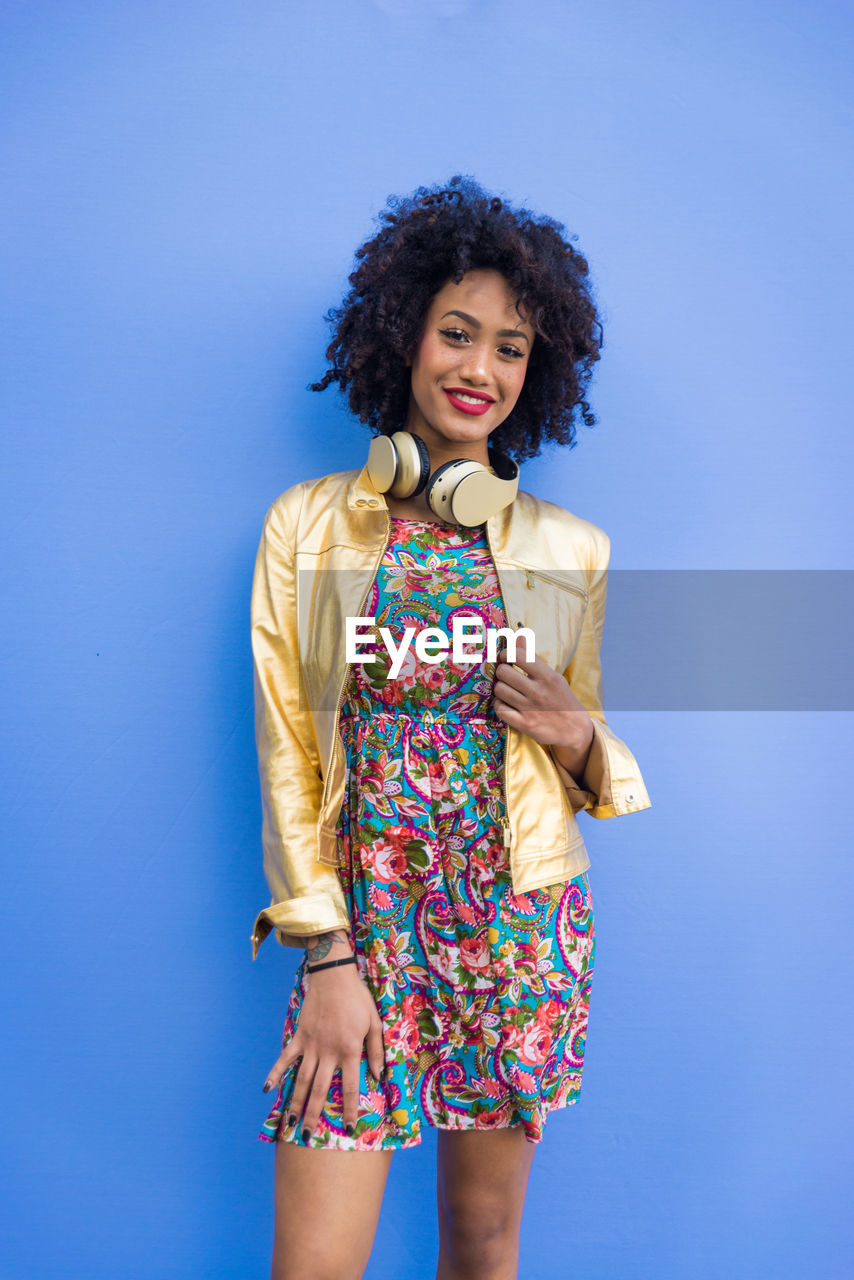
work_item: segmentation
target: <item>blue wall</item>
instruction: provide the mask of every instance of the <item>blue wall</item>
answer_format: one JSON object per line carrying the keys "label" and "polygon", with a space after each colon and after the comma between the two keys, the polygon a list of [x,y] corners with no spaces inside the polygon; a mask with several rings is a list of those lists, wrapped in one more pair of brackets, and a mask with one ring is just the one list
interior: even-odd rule
{"label": "blue wall", "polygon": [[[269,941],[252,966],[249,929],[268,896],[262,877],[248,626],[249,585],[264,510],[294,481],[362,463],[368,435],[331,391],[317,397],[305,385],[324,371],[325,309],[339,301],[354,254],[388,195],[461,172],[565,221],[592,262],[607,342],[590,394],[601,424],[579,430],[579,447],[525,464],[523,487],[577,511],[610,532],[614,568],[849,568],[851,557],[851,9],[765,0],[592,4],[323,0],[317,5],[10,0],[3,7],[3,237],[4,518],[11,542],[4,556],[5,888],[2,1200],[9,1218],[3,1276],[32,1280],[79,1274],[91,1280],[235,1280],[268,1274],[272,1219],[272,1149],[255,1138],[269,1103],[260,1086],[276,1055],[295,956]],[[552,1117],[534,1165],[524,1226],[522,1276],[613,1280],[783,1280],[804,1274],[835,1280],[854,1274],[852,1218],[850,713],[614,711],[610,720],[639,758],[655,807],[636,817],[585,823],[597,920],[597,961],[581,1103]],[[431,1276],[432,1217],[434,1144],[395,1156],[370,1275],[380,1280]]]}

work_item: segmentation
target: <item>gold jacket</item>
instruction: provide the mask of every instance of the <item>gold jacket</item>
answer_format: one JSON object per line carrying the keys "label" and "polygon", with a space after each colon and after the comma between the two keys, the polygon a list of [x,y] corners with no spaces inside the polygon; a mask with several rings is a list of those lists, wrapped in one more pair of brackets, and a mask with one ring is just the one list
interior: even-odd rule
{"label": "gold jacket", "polygon": [[[252,958],[272,928],[282,945],[302,945],[304,937],[351,925],[338,870],[337,822],[344,797],[346,758],[337,723],[347,675],[344,618],[361,615],[391,532],[386,499],[372,486],[366,467],[296,484],[280,495],[267,510],[254,570],[251,603],[256,738],[262,799],[263,868],[273,901],[255,917]],[[603,711],[600,657],[610,543],[607,533],[592,523],[520,489],[514,501],[485,523],[509,627],[527,626],[534,631],[536,655],[561,672],[594,721],[594,736],[583,780],[574,779],[547,748],[522,731],[506,726],[504,792],[506,816],[504,831],[515,894],[559,883],[579,875],[591,865],[575,815],[583,808],[599,819],[650,808],[649,798],[634,755],[607,725]]]}

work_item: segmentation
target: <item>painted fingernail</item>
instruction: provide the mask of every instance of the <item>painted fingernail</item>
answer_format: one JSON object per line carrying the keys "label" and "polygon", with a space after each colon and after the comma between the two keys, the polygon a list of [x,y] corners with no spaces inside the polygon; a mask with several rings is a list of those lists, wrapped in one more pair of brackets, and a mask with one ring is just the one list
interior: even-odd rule
{"label": "painted fingernail", "polygon": [[268,1092],[272,1088],[272,1084],[270,1081],[266,1081],[263,1087],[263,1092]]}
{"label": "painted fingernail", "polygon": [[308,1142],[310,1135],[310,1130],[307,1126],[302,1129],[302,1139],[304,1143]]}
{"label": "painted fingernail", "polygon": [[297,1117],[294,1113],[289,1113],[288,1118],[288,1124],[293,1125],[296,1123]]}
{"label": "painted fingernail", "polygon": [[351,1124],[347,1124],[345,1127],[345,1131],[348,1136],[352,1136],[354,1132],[354,1126]]}

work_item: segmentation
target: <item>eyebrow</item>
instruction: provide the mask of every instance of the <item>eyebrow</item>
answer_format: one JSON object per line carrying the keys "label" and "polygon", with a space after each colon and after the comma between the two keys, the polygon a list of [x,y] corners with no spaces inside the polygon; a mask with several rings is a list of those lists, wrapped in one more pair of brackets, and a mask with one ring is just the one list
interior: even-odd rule
{"label": "eyebrow", "polygon": [[[476,318],[461,311],[453,310],[444,314],[440,319],[444,319],[447,316],[454,315],[459,317],[474,327],[478,329],[482,327],[480,323]],[[522,331],[507,329],[499,330],[497,336],[502,337],[515,337],[520,338],[528,342],[528,337]]]}

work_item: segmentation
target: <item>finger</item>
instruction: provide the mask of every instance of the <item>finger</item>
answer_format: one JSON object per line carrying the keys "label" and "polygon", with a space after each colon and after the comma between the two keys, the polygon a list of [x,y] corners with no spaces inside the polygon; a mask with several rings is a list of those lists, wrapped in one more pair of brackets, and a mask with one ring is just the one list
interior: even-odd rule
{"label": "finger", "polygon": [[348,1134],[352,1134],[358,1119],[360,1094],[359,1086],[360,1080],[360,1058],[354,1055],[348,1055],[341,1069],[342,1083],[342,1114],[345,1130]]}
{"label": "finger", "polygon": [[531,660],[528,637],[523,634],[518,634],[516,640],[516,646],[517,662],[523,665]]}
{"label": "finger", "polygon": [[302,1051],[295,1035],[286,1044],[267,1076],[264,1086],[265,1093],[273,1088],[277,1088],[281,1081],[282,1077],[289,1068],[300,1056]]}
{"label": "finger", "polygon": [[[539,659],[532,655],[529,650],[527,637],[520,635],[516,637],[514,662],[516,666],[526,671],[534,669]],[[497,656],[500,661],[509,662],[507,640],[502,643],[502,652]]]}
{"label": "finger", "polygon": [[289,1123],[300,1120],[310,1090],[313,1084],[313,1079],[318,1065],[316,1058],[308,1058],[305,1054],[298,1070],[291,1100],[288,1111],[288,1119]]}
{"label": "finger", "polygon": [[[502,678],[500,681],[496,681],[493,692],[493,697],[515,708],[523,708],[528,702],[527,691],[521,690]],[[528,677],[517,677],[522,681],[526,681]]]}
{"label": "finger", "polygon": [[541,664],[542,660],[538,659],[531,660],[524,657],[518,652],[511,662],[509,653],[505,651],[503,655],[497,655],[498,659],[495,670],[496,677],[504,679],[514,679],[518,682],[527,680],[538,674],[538,669]]}
{"label": "finger", "polygon": [[379,1081],[385,1069],[385,1060],[382,1029],[382,1025],[378,1017],[372,1024],[366,1038],[366,1054],[370,1069],[375,1079]]}
{"label": "finger", "polygon": [[496,713],[504,721],[512,727],[520,727],[524,719],[523,713],[498,699],[492,703]]}
{"label": "finger", "polygon": [[325,1059],[318,1062],[314,1076],[301,1128],[303,1140],[307,1141],[314,1129],[326,1104],[336,1065],[333,1059]]}

